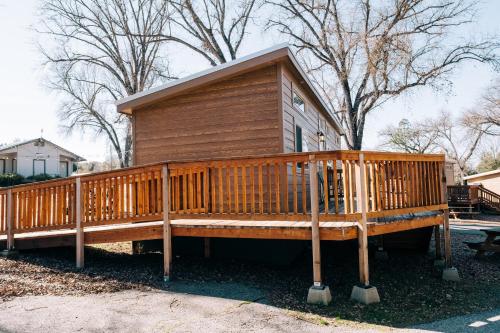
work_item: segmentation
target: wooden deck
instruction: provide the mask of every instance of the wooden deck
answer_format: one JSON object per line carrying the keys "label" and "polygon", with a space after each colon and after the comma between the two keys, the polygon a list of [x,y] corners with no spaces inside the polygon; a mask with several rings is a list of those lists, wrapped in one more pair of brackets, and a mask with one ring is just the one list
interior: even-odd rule
{"label": "wooden deck", "polygon": [[480,185],[457,185],[453,186],[448,186],[447,190],[449,207],[451,214],[456,215],[462,214],[469,215],[478,214],[483,210],[500,213],[500,195],[487,189]]}
{"label": "wooden deck", "polygon": [[[311,240],[311,221],[275,221],[209,220],[185,219],[183,220],[171,220],[172,237],[200,237],[274,239]],[[84,245],[131,241],[163,239],[163,221],[140,223],[89,227],[84,230]],[[14,238],[16,249],[21,250],[27,249],[71,246],[75,246],[76,229],[61,229],[53,231],[42,231],[18,234]],[[368,236],[372,236],[438,225],[442,224],[444,216],[440,215],[421,217],[410,219],[404,218],[394,221],[382,223],[368,222]],[[332,240],[339,241],[356,239],[358,235],[357,222],[340,222],[319,222],[321,240]],[[6,247],[7,236],[3,234],[0,238],[0,248]]]}
{"label": "wooden deck", "polygon": [[[444,179],[444,156],[351,151],[331,151],[213,160],[167,162],[32,184],[0,189],[0,247],[23,249],[75,245],[77,267],[84,266],[84,245],[89,244],[156,239],[164,239],[164,273],[167,280],[171,274],[172,236],[274,239],[292,239],[311,240],[313,251],[313,273],[315,286],[322,286],[320,250],[320,241],[357,239],[359,243],[361,284],[369,285],[368,264],[368,237],[378,235],[426,227],[443,225],[445,254],[447,265],[451,264],[451,248],[449,234],[447,197]],[[441,233],[438,227],[436,235],[438,241],[436,251],[441,256]],[[438,212],[438,215],[416,216],[429,211]]]}

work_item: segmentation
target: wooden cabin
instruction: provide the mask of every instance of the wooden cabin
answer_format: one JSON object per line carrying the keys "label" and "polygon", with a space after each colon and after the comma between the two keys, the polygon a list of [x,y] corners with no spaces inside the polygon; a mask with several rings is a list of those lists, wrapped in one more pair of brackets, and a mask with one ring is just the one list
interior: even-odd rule
{"label": "wooden cabin", "polygon": [[329,112],[328,108],[287,46],[280,45],[216,67],[129,97],[118,102],[117,111],[130,115],[133,123],[133,133],[134,165],[170,160],[203,159],[310,151],[340,150],[343,131],[337,118]]}
{"label": "wooden cabin", "polygon": [[445,258],[444,279],[455,278],[457,273],[452,267],[444,155],[416,154],[340,150],[341,128],[287,47],[278,46],[129,97],[118,102],[117,111],[130,115],[133,123],[134,167],[0,189],[0,246],[9,250],[75,245],[77,268],[84,265],[84,245],[130,241],[163,240],[164,279],[168,282],[172,273],[172,242],[174,238],[185,237],[243,239],[302,240],[311,242],[313,283],[308,292],[308,303],[327,304],[331,301],[330,289],[324,284],[321,267],[321,241],[358,240],[360,285],[354,286],[351,297],[366,304],[379,301],[378,291],[369,283],[368,238],[425,228],[435,228],[436,259]]}

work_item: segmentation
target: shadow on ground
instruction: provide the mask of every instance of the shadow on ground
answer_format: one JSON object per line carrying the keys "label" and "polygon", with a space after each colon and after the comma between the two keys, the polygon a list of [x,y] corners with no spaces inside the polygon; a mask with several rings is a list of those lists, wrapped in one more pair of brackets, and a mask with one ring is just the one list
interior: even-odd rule
{"label": "shadow on ground", "polygon": [[129,244],[114,245],[109,249],[86,247],[86,268],[80,271],[74,268],[74,249],[66,248],[22,252],[17,259],[0,259],[0,283],[0,294],[4,297],[39,294],[76,295],[132,289],[160,289],[192,294],[235,299],[245,302],[259,302],[290,310],[316,314],[323,317],[400,327],[405,327],[460,315],[500,308],[500,255],[492,255],[479,260],[474,258],[474,253],[466,248],[462,241],[480,240],[481,236],[453,233],[453,248],[454,262],[463,277],[461,283],[443,282],[440,277],[440,273],[433,265],[433,253],[391,252],[388,260],[376,260],[370,256],[371,283],[378,288],[382,302],[367,307],[348,300],[352,287],[358,280],[356,243],[347,242],[322,242],[325,282],[331,287],[333,302],[329,307],[309,306],[305,301],[312,279],[312,266],[308,244],[303,242],[304,249],[294,261],[285,265],[230,259],[214,252],[215,259],[202,259],[202,246],[190,255],[175,256],[173,264],[175,279],[166,287],[162,280],[162,253],[152,253],[131,256]]}

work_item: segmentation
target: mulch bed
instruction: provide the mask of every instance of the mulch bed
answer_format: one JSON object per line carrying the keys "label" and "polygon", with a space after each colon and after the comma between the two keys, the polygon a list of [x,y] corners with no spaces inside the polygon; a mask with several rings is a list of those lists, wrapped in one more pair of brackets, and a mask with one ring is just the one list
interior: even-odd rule
{"label": "mulch bed", "polygon": [[[329,307],[307,306],[305,299],[312,280],[312,264],[308,250],[290,266],[279,266],[223,259],[206,260],[200,257],[178,257],[174,259],[175,280],[196,284],[205,282],[240,283],[259,288],[267,295],[263,302],[285,309],[319,315],[330,320],[341,319],[400,327],[465,314],[494,309],[500,307],[500,255],[489,255],[479,260],[474,258],[474,252],[468,249],[462,242],[482,240],[481,236],[453,233],[453,252],[454,266],[458,268],[462,279],[460,283],[442,282],[438,268],[434,268],[432,250],[427,254],[404,252],[392,252],[388,261],[370,259],[371,283],[378,288],[382,301],[378,304],[364,306],[348,300],[352,287],[358,280],[356,244],[325,243],[323,256],[325,281],[331,288],[333,301]],[[5,300],[15,297],[30,295],[78,295],[135,289],[144,290],[168,289],[162,282],[162,253],[153,253],[131,256],[129,243],[118,243],[99,247],[86,247],[86,268],[78,271],[74,266],[74,249],[66,248],[22,252],[17,259],[0,258],[0,299]]]}

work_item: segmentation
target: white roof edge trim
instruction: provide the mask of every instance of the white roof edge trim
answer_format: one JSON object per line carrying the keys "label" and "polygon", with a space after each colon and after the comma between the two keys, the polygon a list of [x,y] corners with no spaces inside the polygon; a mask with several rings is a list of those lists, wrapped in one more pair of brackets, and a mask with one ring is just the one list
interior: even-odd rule
{"label": "white roof edge trim", "polygon": [[484,176],[493,175],[499,173],[500,175],[500,169],[496,169],[496,170],[489,171],[472,175],[467,176],[463,178],[465,180],[472,179]]}

